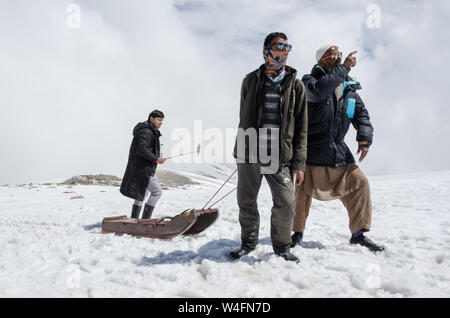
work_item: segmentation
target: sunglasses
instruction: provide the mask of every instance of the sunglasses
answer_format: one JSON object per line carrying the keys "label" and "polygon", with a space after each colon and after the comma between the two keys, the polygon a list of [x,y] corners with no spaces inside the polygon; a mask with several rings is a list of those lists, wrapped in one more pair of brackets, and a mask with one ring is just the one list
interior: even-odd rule
{"label": "sunglasses", "polygon": [[292,46],[293,45],[282,42],[277,42],[275,43],[274,43],[270,46],[274,46],[278,49],[282,51],[282,50],[286,49],[287,52],[290,52],[292,48]]}

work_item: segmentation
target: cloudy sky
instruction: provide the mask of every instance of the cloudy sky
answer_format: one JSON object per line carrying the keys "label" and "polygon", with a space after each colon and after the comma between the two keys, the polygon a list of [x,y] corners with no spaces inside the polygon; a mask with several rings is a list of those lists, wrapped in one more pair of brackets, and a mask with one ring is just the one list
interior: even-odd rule
{"label": "cloudy sky", "polygon": [[[375,130],[374,143],[368,156],[361,166],[368,175],[374,175],[450,169],[450,150],[447,145],[450,134],[450,90],[448,84],[450,46],[448,42],[449,34],[450,2],[442,0],[428,1],[336,1],[210,0],[196,1],[178,0],[168,1],[80,0],[75,2],[80,10],[78,29],[76,11],[69,1],[53,0],[29,1],[0,1],[0,184],[19,183],[69,177],[76,174],[91,173],[110,173],[122,176],[126,164],[132,129],[137,122],[145,120],[151,110],[158,107],[167,115],[162,132],[165,155],[172,153],[180,127],[194,132],[194,120],[202,120],[203,129],[216,128],[223,130],[237,127],[240,84],[243,77],[262,63],[262,45],[265,35],[273,31],[285,31],[293,48],[287,63],[297,69],[300,76],[310,71],[314,63],[315,50],[324,43],[336,43],[345,54],[357,49],[358,65],[350,72],[362,85],[361,95],[371,115]],[[347,139],[350,148],[356,151],[355,133],[350,132]],[[378,5],[380,16],[369,5],[374,3]]]}

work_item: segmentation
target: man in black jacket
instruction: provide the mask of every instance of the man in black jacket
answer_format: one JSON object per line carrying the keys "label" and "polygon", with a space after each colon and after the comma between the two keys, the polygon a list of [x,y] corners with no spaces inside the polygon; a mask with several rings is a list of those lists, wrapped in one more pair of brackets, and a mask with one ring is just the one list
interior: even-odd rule
{"label": "man in black jacket", "polygon": [[351,123],[355,128],[357,132],[358,149],[357,154],[361,154],[359,161],[361,162],[367,154],[373,139],[373,129],[368,112],[360,96],[356,91],[362,88],[360,84],[347,75],[356,64],[355,51],[350,54],[341,65],[342,54],[337,46],[327,45],[320,48],[316,54],[317,63],[313,68],[311,73],[304,76],[302,80],[307,88],[308,112],[308,133],[306,170],[303,183],[296,190],[296,202],[292,241],[292,246],[301,242],[311,203],[313,197],[322,201],[340,199],[348,211],[349,217],[349,227],[352,234],[350,243],[363,245],[373,251],[380,251],[385,248],[377,245],[362,234],[370,230],[372,210],[368,180],[356,164],[352,154],[344,141],[345,136]]}
{"label": "man in black jacket", "polygon": [[147,191],[151,193],[145,205],[142,219],[150,219],[155,206],[162,194],[160,183],[156,175],[155,175],[157,164],[162,164],[166,159],[160,157],[160,143],[159,139],[161,135],[159,129],[163,123],[164,115],[160,110],[155,110],[150,113],[148,120],[137,124],[133,131],[133,140],[130,149],[127,167],[121,184],[120,191],[122,194],[135,200],[132,209],[131,218],[139,218],[140,211],[142,207],[146,192]]}

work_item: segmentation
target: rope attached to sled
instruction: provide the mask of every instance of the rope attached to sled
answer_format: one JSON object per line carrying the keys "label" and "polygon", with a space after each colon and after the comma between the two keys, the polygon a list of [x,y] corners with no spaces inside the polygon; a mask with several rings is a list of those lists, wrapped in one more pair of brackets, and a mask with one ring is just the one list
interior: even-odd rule
{"label": "rope attached to sled", "polygon": [[[228,178],[216,192],[206,203],[203,207],[202,210],[206,209],[205,208],[208,204],[217,194],[223,187],[231,178],[236,172],[239,169],[236,169]],[[236,189],[236,188],[234,189],[224,196],[209,207],[210,208],[214,205],[220,201]]]}
{"label": "rope attached to sled", "polygon": [[208,209],[211,209],[212,207],[213,206],[222,200],[227,196],[233,192],[233,191],[237,189],[237,187],[236,187],[233,189],[225,195],[222,197],[217,201],[208,207]]}
{"label": "rope attached to sled", "polygon": [[159,220],[158,218],[156,223],[159,223],[165,220],[166,219],[173,219],[173,217],[169,216],[162,216],[164,217],[160,217]]}

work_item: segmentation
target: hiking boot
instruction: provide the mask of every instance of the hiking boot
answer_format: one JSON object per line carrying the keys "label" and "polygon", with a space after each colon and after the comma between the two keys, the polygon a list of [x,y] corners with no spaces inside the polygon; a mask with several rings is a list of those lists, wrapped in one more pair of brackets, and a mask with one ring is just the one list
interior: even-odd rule
{"label": "hiking boot", "polygon": [[229,255],[231,258],[236,260],[241,258],[241,257],[246,255],[250,253],[251,251],[245,249],[241,247],[239,250],[230,252]]}
{"label": "hiking boot", "polygon": [[140,212],[141,208],[142,207],[135,204],[133,204],[131,216],[131,218],[138,219],[139,217]]}
{"label": "hiking boot", "polygon": [[300,244],[302,241],[303,236],[303,232],[295,232],[291,237],[292,242],[290,246],[291,248],[297,246],[295,245],[300,245]]}
{"label": "hiking boot", "polygon": [[297,263],[297,264],[300,263],[300,259],[290,252],[288,251],[281,253],[274,253],[278,256],[282,257],[287,261],[293,261]]}
{"label": "hiking boot", "polygon": [[356,237],[352,236],[350,240],[350,243],[353,244],[358,244],[362,246],[366,247],[370,250],[375,252],[382,251],[385,249],[384,246],[378,245],[376,244],[368,238],[363,235],[360,235]]}
{"label": "hiking boot", "polygon": [[152,206],[145,204],[144,210],[143,214],[142,219],[150,219],[151,216],[153,212],[154,208],[154,206]]}

